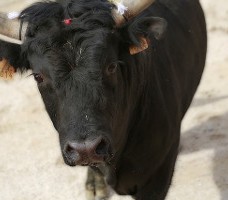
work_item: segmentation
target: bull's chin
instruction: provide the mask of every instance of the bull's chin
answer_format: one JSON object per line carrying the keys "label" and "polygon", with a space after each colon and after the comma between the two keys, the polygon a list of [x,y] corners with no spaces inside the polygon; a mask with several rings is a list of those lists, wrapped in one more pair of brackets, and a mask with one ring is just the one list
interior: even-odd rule
{"label": "bull's chin", "polygon": [[101,165],[105,164],[105,162],[94,163],[92,162],[79,163],[72,161],[71,162],[67,161],[68,162],[64,162],[69,166],[71,167],[80,166],[86,166],[95,167],[99,167]]}

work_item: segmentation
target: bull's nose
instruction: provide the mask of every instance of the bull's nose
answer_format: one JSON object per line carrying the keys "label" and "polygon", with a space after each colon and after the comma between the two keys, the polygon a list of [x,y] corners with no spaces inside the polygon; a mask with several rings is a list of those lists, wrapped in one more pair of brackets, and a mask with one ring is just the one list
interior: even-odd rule
{"label": "bull's nose", "polygon": [[68,155],[67,156],[67,160],[71,163],[75,163],[72,165],[90,165],[99,163],[103,162],[108,155],[109,151],[109,143],[104,138],[100,137],[94,140],[84,140],[86,141],[80,143],[78,142],[67,142],[64,148],[64,154]]}

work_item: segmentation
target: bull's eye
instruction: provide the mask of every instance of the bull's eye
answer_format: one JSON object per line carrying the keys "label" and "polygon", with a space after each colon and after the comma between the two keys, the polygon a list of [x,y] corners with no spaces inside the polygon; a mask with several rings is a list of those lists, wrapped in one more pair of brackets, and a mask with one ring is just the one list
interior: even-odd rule
{"label": "bull's eye", "polygon": [[118,64],[116,63],[112,63],[107,67],[106,72],[109,76],[110,75],[116,72],[116,71]]}
{"label": "bull's eye", "polygon": [[43,78],[40,74],[36,73],[33,74],[35,80],[36,80],[37,83],[42,83],[43,82]]}

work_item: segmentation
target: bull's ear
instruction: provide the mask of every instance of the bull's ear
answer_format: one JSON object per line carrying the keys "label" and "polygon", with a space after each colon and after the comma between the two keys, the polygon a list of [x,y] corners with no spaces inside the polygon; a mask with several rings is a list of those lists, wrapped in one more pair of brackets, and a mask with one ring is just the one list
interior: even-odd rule
{"label": "bull's ear", "polygon": [[[145,17],[139,22],[138,23],[138,28],[140,32],[140,28],[141,29],[145,37],[151,34],[155,37],[154,38],[158,40],[161,39],[164,34],[165,31],[167,26],[167,22],[164,18],[154,17]],[[143,31],[144,30],[146,31]]]}
{"label": "bull's ear", "polygon": [[19,71],[22,72],[29,68],[28,67],[26,63],[25,59],[21,52],[21,45],[0,40],[0,79],[11,79],[16,71]]}
{"label": "bull's ear", "polygon": [[144,17],[134,21],[133,23],[129,25],[128,30],[129,38],[132,43],[129,49],[131,54],[135,54],[140,52],[148,48],[148,47],[151,43],[151,38],[155,38],[156,40],[160,40],[163,36],[165,32],[167,25],[167,23],[165,19],[157,17]]}

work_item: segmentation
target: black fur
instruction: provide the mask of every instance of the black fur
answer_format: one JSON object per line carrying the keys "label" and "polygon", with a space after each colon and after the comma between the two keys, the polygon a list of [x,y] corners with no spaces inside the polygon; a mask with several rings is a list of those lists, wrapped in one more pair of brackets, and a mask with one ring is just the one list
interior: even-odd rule
{"label": "black fur", "polygon": [[[29,24],[25,40],[21,47],[0,42],[0,57],[7,59],[18,68],[25,69],[31,68],[33,73],[43,78],[43,82],[37,84],[52,122],[59,133],[62,150],[67,141],[75,141],[82,142],[87,139],[95,138],[101,135],[110,142],[110,154],[105,163],[97,166],[106,177],[106,181],[120,194],[133,196],[138,200],[164,200],[170,184],[178,151],[181,122],[191,102],[200,80],[205,62],[207,37],[204,16],[198,0],[159,0],[137,17],[120,28],[116,28],[110,11],[114,6],[105,0],[72,0],[61,3],[51,2],[37,3],[21,12],[20,19]],[[151,42],[148,49],[135,55],[130,55],[128,46],[139,45],[139,37],[145,37]],[[69,158],[63,153],[64,158],[67,164],[74,165],[73,157]],[[72,23],[68,26],[62,21],[72,17]],[[106,73],[110,66],[115,68],[114,73]],[[16,63],[18,57],[22,58],[23,62]],[[8,46],[4,51],[3,46]]]}

